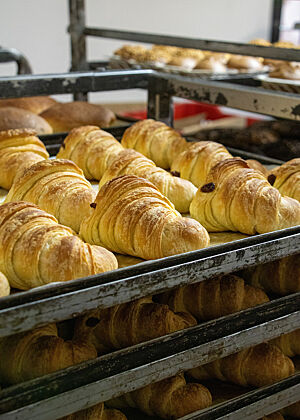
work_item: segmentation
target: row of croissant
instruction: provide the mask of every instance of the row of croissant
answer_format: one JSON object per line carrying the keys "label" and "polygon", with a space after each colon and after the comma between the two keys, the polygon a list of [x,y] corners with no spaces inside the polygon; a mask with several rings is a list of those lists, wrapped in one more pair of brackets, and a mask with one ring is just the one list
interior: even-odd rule
{"label": "row of croissant", "polygon": [[[186,285],[154,297],[147,297],[105,309],[94,310],[76,319],[74,323],[52,324],[27,332],[0,339],[0,384],[5,387],[38,377],[97,357],[102,355],[193,326],[198,323],[214,319],[267,302],[269,298],[262,289],[246,284],[240,276],[231,274],[191,285]],[[211,384],[206,380],[214,378],[220,381],[237,385],[237,395],[250,389],[272,384],[293,374],[295,369],[292,358],[300,354],[300,329],[273,340],[241,351],[237,353],[185,372],[190,382],[181,374],[148,386],[107,402],[107,406],[120,409],[127,407],[136,408],[151,416],[158,416],[165,419],[179,418],[194,411],[208,407],[222,397],[222,390],[218,390],[218,383]],[[289,267],[299,271],[299,262],[295,256],[260,267],[292,283],[289,276]],[[87,413],[69,418],[106,419],[125,419],[119,412],[107,410],[100,404]],[[300,418],[300,402],[284,410],[286,414]],[[279,412],[273,420],[282,418]]]}
{"label": "row of croissant", "polygon": [[[73,129],[64,142],[58,154],[59,159],[50,160],[44,145],[31,130],[9,130],[0,133],[0,186],[9,190],[4,204],[0,206],[0,269],[7,277],[12,287],[24,290],[55,281],[63,281],[111,270],[118,267],[117,259],[111,251],[144,259],[155,259],[202,248],[209,245],[209,232],[233,230],[248,234],[263,233],[300,224],[299,181],[299,159],[295,159],[276,169],[268,176],[259,170],[251,169],[246,161],[233,157],[222,145],[212,142],[201,142],[189,144],[174,130],[163,123],[144,119],[125,130],[121,144],[111,135],[94,126],[86,126]],[[100,189],[98,195],[86,178],[100,180]],[[176,209],[182,212],[190,211],[192,218],[182,216]],[[165,170],[171,168],[171,174]]]}

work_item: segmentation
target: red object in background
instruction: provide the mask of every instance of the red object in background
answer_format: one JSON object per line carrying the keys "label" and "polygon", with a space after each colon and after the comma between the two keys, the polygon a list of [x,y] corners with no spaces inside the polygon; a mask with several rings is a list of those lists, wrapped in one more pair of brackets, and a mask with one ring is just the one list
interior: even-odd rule
{"label": "red object in background", "polygon": [[[190,102],[180,103],[174,103],[174,119],[176,120],[187,117],[199,114],[205,114],[207,120],[216,120],[222,118],[232,117],[233,115],[223,113],[221,109],[217,106],[198,102],[194,102]],[[120,113],[126,117],[130,117],[138,119],[147,119],[147,110],[141,110],[139,111],[128,112]],[[255,122],[260,120],[260,118],[246,118],[248,126]]]}

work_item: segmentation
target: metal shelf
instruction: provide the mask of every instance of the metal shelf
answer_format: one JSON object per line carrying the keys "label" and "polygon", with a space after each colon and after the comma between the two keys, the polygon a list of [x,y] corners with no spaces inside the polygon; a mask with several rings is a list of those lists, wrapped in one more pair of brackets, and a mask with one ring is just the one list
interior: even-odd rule
{"label": "metal shelf", "polygon": [[[0,419],[10,420],[19,418],[31,420],[42,418],[52,420],[54,408],[56,417],[60,417],[81,409],[115,397],[123,393],[132,391],[153,382],[164,379],[177,373],[209,362],[291,331],[299,327],[300,315],[300,292],[256,307],[190,328],[126,349],[100,357],[96,359],[41,378],[8,388],[0,393]],[[295,383],[290,377],[287,384],[300,386],[300,375],[294,377]]]}

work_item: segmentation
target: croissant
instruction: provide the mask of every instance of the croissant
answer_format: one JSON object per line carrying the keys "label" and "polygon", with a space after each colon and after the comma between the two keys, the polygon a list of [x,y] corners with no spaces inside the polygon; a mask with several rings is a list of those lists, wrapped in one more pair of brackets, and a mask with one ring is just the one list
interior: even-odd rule
{"label": "croissant", "polygon": [[119,142],[109,133],[99,129],[97,126],[83,126],[71,130],[69,134],[65,139],[56,157],[69,159],[76,163],[83,171],[84,175],[87,179],[93,179],[100,180],[104,172],[116,156],[123,148]]}
{"label": "croissant", "polygon": [[83,220],[80,230],[80,236],[87,242],[94,244],[100,244],[117,253],[133,255],[145,259],[154,259],[202,248],[209,244],[209,236],[205,229],[197,222],[189,218],[183,218],[173,207],[167,198],[163,196],[155,186],[145,179],[130,175],[125,175],[113,179],[102,186],[93,205],[89,217]]}
{"label": "croissant", "polygon": [[293,357],[297,355],[300,355],[300,329],[291,332],[280,336],[270,341],[273,345],[275,345],[281,349],[281,350],[286,356]]}
{"label": "croissant", "polygon": [[118,262],[118,268],[122,268],[127,267],[138,264],[144,261],[144,260],[134,257],[125,255],[117,254],[115,255]]}
{"label": "croissant", "polygon": [[268,297],[261,289],[250,286],[244,283],[244,280],[237,276],[230,274],[224,276],[190,285],[186,285],[165,293],[159,296],[159,301],[168,305],[174,311],[189,312],[199,320],[209,320],[221,317],[269,301]]}
{"label": "croissant", "polygon": [[96,349],[89,343],[77,340],[69,341],[65,341],[58,336],[57,328],[55,324],[50,324],[43,327],[35,329],[31,331],[6,337],[0,339],[0,376],[2,384],[15,384],[48,374],[53,372],[82,362],[97,357]]}
{"label": "croissant", "polygon": [[233,157],[222,144],[210,141],[199,141],[191,144],[181,153],[174,159],[171,169],[172,173],[178,173],[181,177],[190,181],[197,187],[198,187],[204,183],[209,172],[218,162]]}
{"label": "croissant", "polygon": [[31,202],[37,205],[42,209],[54,215],[60,223],[70,227],[78,233],[81,222],[88,212],[90,207],[96,196],[96,192],[88,181],[84,177],[82,171],[71,161],[60,159],[55,160],[47,160],[36,163],[23,172],[23,176],[14,182],[6,198],[5,202],[16,201],[26,201]]}
{"label": "croissant", "polygon": [[250,159],[246,160],[247,163],[250,168],[255,170],[263,174],[266,178],[269,176],[270,172],[265,166],[258,161],[253,159]]}
{"label": "croissant", "polygon": [[294,418],[300,418],[300,401],[297,402],[287,407],[282,410],[283,414]]}
{"label": "croissant", "polygon": [[100,182],[100,187],[110,180],[121,175],[135,175],[146,179],[153,183],[159,190],[163,194],[172,202],[177,210],[182,213],[188,213],[190,204],[197,190],[192,183],[172,175],[166,171],[156,166],[153,162],[134,150],[130,149],[125,149],[118,154],[115,159],[105,172]]}
{"label": "croissant", "polygon": [[199,188],[191,204],[190,209],[191,216],[200,222],[210,232],[230,230],[247,234],[264,233],[297,225],[300,223],[300,203],[293,199],[288,197],[282,197],[278,190],[270,185],[264,176],[258,172],[249,168],[246,162],[239,158],[232,158],[220,162],[211,169],[203,186]]}
{"label": "croissant", "polygon": [[263,343],[253,347],[249,348],[210,363],[190,370],[189,374],[194,378],[201,380],[212,378],[218,379],[222,381],[227,381],[238,385],[259,387],[269,385],[290,376],[294,373],[294,366],[292,360],[283,354],[281,350],[276,346],[267,343]]}
{"label": "croissant", "polygon": [[290,256],[274,261],[259,265],[255,267],[247,269],[243,271],[243,278],[254,286],[262,288],[268,293],[274,293],[283,296],[292,293],[300,292],[300,261],[299,254]]}
{"label": "croissant", "polygon": [[49,155],[43,143],[38,138],[35,131],[28,129],[16,129],[14,130],[0,131],[0,187],[9,190],[16,176],[20,176],[24,169],[41,160],[49,158]]}
{"label": "croissant", "polygon": [[191,383],[187,384],[183,375],[178,375],[161,381],[124,395],[118,398],[108,401],[107,405],[117,408],[121,408],[130,407],[139,409],[148,415],[153,416],[158,416],[164,419],[177,419],[195,411],[209,407],[212,403],[212,398],[210,393],[207,388],[199,384]]}
{"label": "croissant", "polygon": [[168,169],[170,168],[175,157],[186,148],[186,141],[180,134],[173,129],[162,122],[149,119],[148,119],[137,122],[125,130],[121,143],[126,148],[134,149],[153,161],[158,166],[164,169]]}
{"label": "croissant", "polygon": [[10,286],[8,281],[4,274],[0,272],[0,298],[6,296],[8,296],[10,293]]}
{"label": "croissant", "polygon": [[89,313],[78,321],[75,328],[76,336],[80,337],[85,336],[89,338],[99,353],[106,353],[113,350],[128,347],[146,341],[195,325],[196,321],[193,316],[187,313],[175,313],[166,305],[155,303],[154,303],[150,297],[139,299],[135,301],[114,306],[107,309],[97,310]]}
{"label": "croissant", "polygon": [[89,245],[81,241],[70,228],[58,224],[55,218],[32,204],[24,202],[13,202],[0,205],[0,269],[7,277],[11,286],[16,288],[25,290],[52,282],[69,280],[111,270],[117,268],[117,262],[115,256],[104,248]]}
{"label": "croissant", "polygon": [[285,195],[300,201],[300,158],[296,158],[289,161],[279,167],[272,170],[270,175],[268,179],[271,184],[276,188],[277,188],[282,195]]}
{"label": "croissant", "polygon": [[113,409],[109,409],[105,408],[104,403],[101,403],[94,406],[62,418],[59,420],[127,420],[127,418],[124,414],[117,410]]}

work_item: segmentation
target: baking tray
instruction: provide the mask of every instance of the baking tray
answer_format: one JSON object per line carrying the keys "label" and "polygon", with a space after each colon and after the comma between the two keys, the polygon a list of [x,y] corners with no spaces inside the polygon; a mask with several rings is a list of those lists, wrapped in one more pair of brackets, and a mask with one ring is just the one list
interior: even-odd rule
{"label": "baking tray", "polygon": [[[209,362],[291,331],[296,329],[299,325],[300,317],[300,293],[292,295],[269,302],[250,309],[211,321],[183,330],[85,362],[40,378],[7,388],[0,392],[0,420],[35,419],[53,420],[53,411],[58,418],[70,413],[142,387],[149,383],[158,381],[178,373]],[[283,389],[289,389],[288,395],[279,402],[283,406],[299,399],[300,374],[285,379]],[[260,398],[267,398],[262,389],[259,390]]]}
{"label": "baking tray", "polygon": [[277,78],[270,77],[266,75],[256,75],[254,78],[259,81],[260,81],[262,86],[267,89],[268,89],[290,93],[300,94],[300,80],[291,80],[287,79]]}

